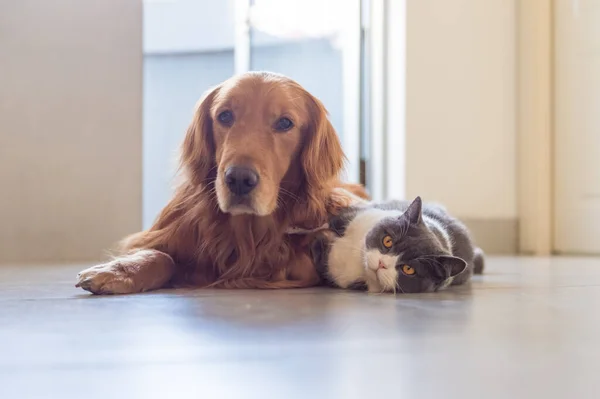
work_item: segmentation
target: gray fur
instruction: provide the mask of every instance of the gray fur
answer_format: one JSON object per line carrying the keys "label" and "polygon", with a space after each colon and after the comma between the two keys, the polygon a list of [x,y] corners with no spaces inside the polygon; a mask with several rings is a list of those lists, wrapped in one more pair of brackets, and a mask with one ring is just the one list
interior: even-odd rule
{"label": "gray fur", "polygon": [[[423,204],[418,196],[413,202],[403,201],[392,201],[345,209],[341,213],[330,220],[330,229],[340,237],[343,237],[347,227],[361,211],[374,208],[386,211],[403,211],[400,217],[386,217],[373,226],[364,239],[365,250],[377,249],[380,253],[395,256],[400,255],[396,265],[398,286],[402,292],[419,292],[434,291],[444,287],[450,283],[454,285],[462,284],[468,281],[474,272],[482,273],[484,264],[483,251],[474,246],[468,230],[460,221],[449,215],[445,208],[436,204]],[[313,258],[320,273],[330,285],[335,285],[328,274],[327,260],[330,246],[336,244],[324,236],[315,241],[312,248]],[[410,265],[417,272],[409,277],[401,271],[403,265]],[[393,238],[392,248],[384,248],[383,239],[387,234]],[[355,287],[364,287],[364,280],[357,280]]]}
{"label": "gray fur", "polygon": [[361,209],[367,209],[365,208],[354,207],[350,207],[341,210],[339,214],[330,218],[329,223],[329,229],[339,236],[344,236],[346,229],[348,225],[356,216]]}

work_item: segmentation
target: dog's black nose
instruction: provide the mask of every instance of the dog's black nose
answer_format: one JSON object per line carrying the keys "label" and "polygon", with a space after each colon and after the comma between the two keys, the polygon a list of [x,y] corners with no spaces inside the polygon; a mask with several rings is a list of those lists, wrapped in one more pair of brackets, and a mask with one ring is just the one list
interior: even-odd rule
{"label": "dog's black nose", "polygon": [[233,166],[227,169],[225,173],[225,181],[227,186],[232,193],[239,196],[244,195],[249,193],[258,185],[259,177],[257,173],[249,168]]}

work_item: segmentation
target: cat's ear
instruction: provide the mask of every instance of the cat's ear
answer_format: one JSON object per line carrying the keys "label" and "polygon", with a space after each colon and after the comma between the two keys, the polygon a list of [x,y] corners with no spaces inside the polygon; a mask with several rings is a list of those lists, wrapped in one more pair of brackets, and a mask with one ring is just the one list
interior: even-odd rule
{"label": "cat's ear", "polygon": [[463,272],[467,267],[466,261],[459,257],[442,255],[443,256],[437,256],[436,259],[439,263],[438,264],[445,269],[445,275],[449,277],[453,277]]}
{"label": "cat's ear", "polygon": [[404,214],[409,220],[411,224],[420,224],[422,221],[422,201],[420,196],[417,196],[409,206]]}

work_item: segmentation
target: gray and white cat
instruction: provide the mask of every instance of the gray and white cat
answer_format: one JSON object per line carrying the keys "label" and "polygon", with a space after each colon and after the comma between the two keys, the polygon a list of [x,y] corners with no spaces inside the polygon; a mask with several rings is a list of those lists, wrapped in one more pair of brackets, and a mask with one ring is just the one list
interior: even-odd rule
{"label": "gray and white cat", "polygon": [[336,287],[355,289],[366,289],[370,292],[395,292],[412,293],[436,291],[451,285],[463,284],[470,279],[473,273],[482,273],[484,264],[483,251],[474,246],[468,230],[461,222],[449,215],[443,207],[433,204],[423,204],[418,196],[413,202],[396,201],[380,204],[372,204],[347,208],[329,221],[329,234],[320,233],[312,243],[311,250],[315,264],[325,282]]}

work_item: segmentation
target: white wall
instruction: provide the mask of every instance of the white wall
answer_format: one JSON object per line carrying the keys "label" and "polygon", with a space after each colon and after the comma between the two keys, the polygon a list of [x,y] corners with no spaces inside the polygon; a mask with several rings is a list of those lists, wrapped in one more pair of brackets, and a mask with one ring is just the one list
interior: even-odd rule
{"label": "white wall", "polygon": [[235,0],[179,0],[175,1],[144,1],[143,20],[144,54],[160,53],[194,53],[198,52],[232,50],[234,43],[234,6]]}
{"label": "white wall", "polygon": [[[147,0],[144,2],[143,19],[144,54],[151,54],[195,53],[233,50],[235,38],[235,14],[236,0]],[[265,46],[288,43],[288,39],[272,36],[256,30],[252,32],[252,46]]]}
{"label": "white wall", "polygon": [[407,0],[407,195],[411,197],[416,195],[445,203],[452,212],[461,217],[471,219],[513,219],[517,217],[516,192],[516,66],[516,9],[514,0]]}
{"label": "white wall", "polygon": [[554,33],[555,49],[555,95],[554,99],[555,115],[555,138],[554,143],[555,157],[554,212],[555,220],[554,249],[562,253],[600,254],[600,37],[600,3],[595,0],[583,0],[577,1],[555,0],[555,29]]}
{"label": "white wall", "polygon": [[141,131],[142,77],[141,2],[134,0],[106,0],[93,2],[76,0],[21,0],[0,1],[0,262],[90,260],[103,258],[105,249],[124,236],[141,229]]}

